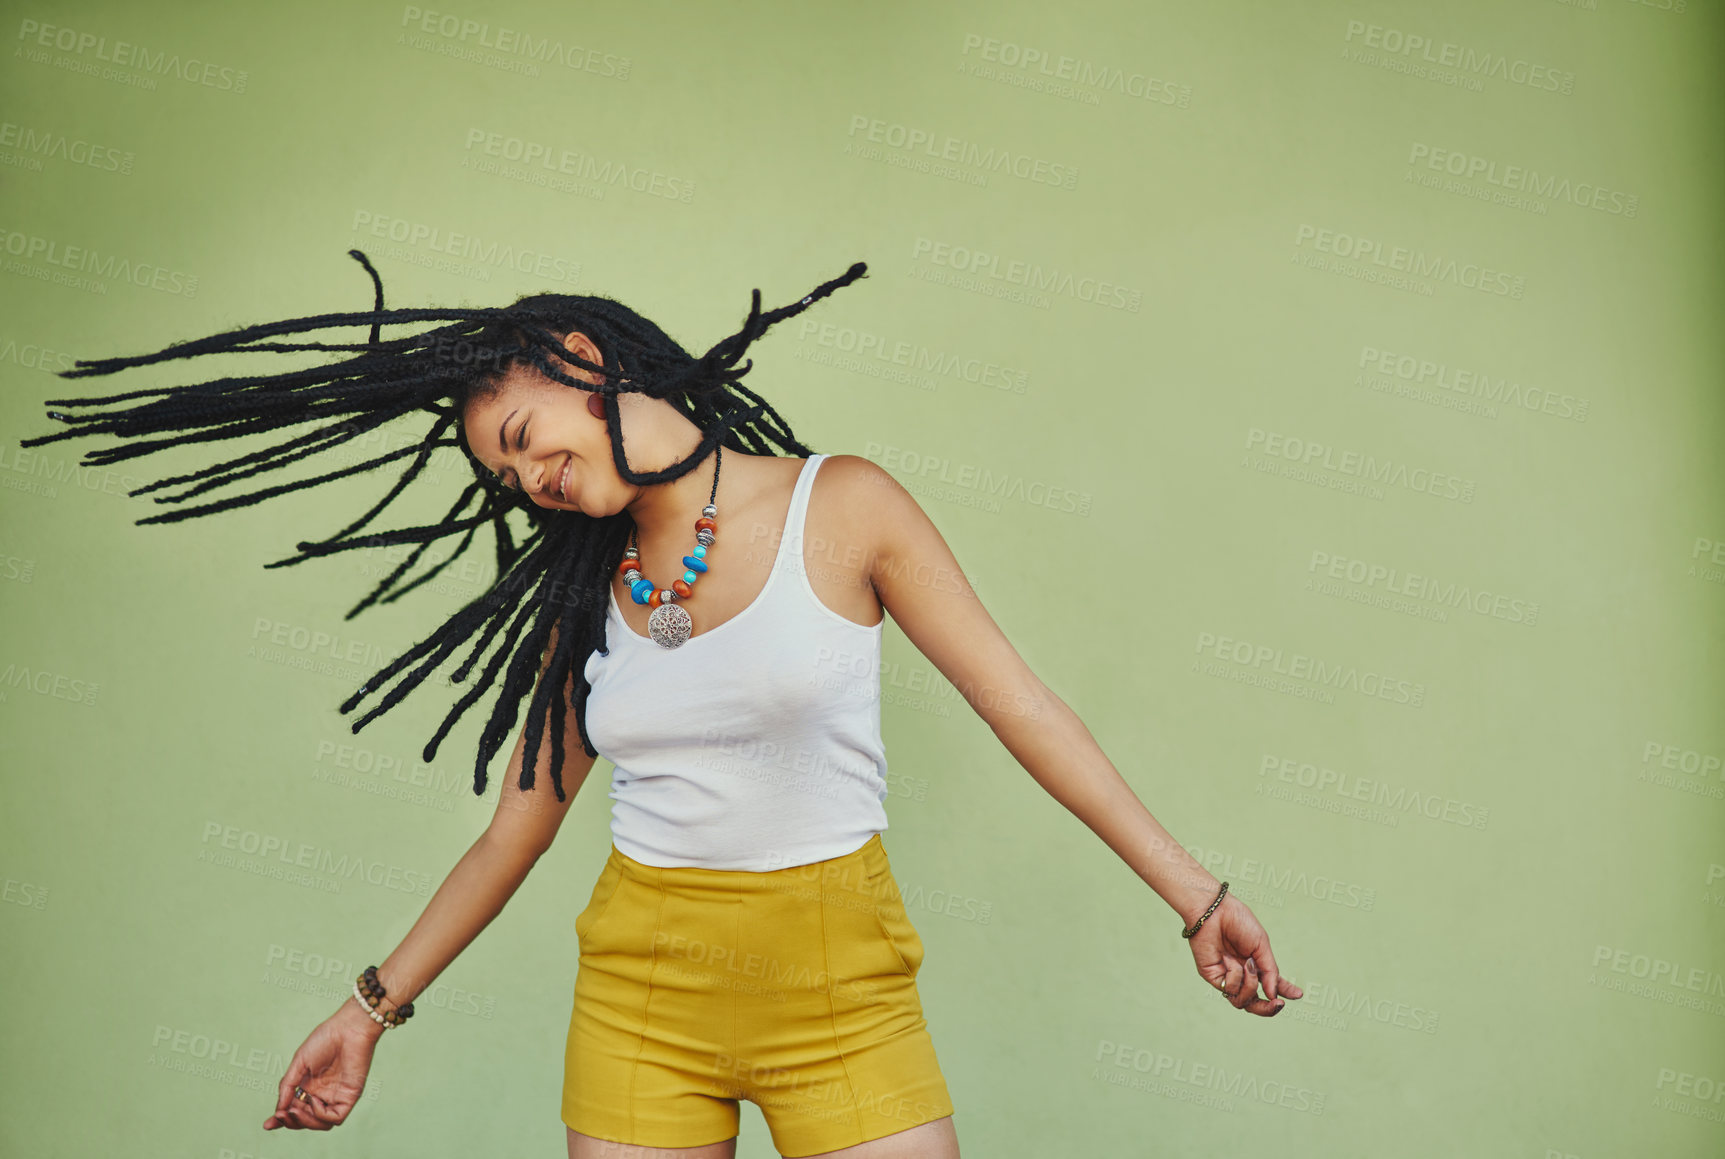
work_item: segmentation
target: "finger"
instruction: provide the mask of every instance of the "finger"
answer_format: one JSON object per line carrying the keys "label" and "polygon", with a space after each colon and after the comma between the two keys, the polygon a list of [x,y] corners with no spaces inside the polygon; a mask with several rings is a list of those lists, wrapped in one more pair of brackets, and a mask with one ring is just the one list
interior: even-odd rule
{"label": "finger", "polygon": [[1239,982],[1237,988],[1232,992],[1230,1000],[1237,1009],[1243,1008],[1256,997],[1257,983],[1256,975],[1252,960],[1248,958],[1239,963]]}
{"label": "finger", "polygon": [[1268,998],[1254,998],[1240,1007],[1259,1016],[1270,1017],[1276,1015],[1285,1005],[1278,1000],[1272,1000]]}
{"label": "finger", "polygon": [[331,1127],[318,1114],[311,1102],[308,1100],[296,1102],[289,1112],[295,1126],[301,1129],[314,1130],[327,1130]]}
{"label": "finger", "polygon": [[[1263,981],[1255,958],[1248,957],[1244,963],[1247,974],[1245,986],[1245,995],[1248,1001],[1258,1000],[1260,987]],[[1273,992],[1266,988],[1263,992],[1264,998],[1273,1000]]]}
{"label": "finger", "polygon": [[1261,962],[1260,979],[1265,997],[1279,1010],[1281,1001],[1277,996],[1280,982],[1279,971],[1274,958],[1266,941],[1254,957]]}
{"label": "finger", "polygon": [[322,1102],[321,1098],[311,1090],[303,1086],[298,1087],[307,1093],[303,1100],[290,1088],[289,1102],[287,1107],[278,1112],[275,1117],[293,1129],[327,1129],[323,1116],[319,1112],[319,1106]]}
{"label": "finger", "polygon": [[1223,991],[1224,995],[1233,1004],[1238,1005],[1235,996],[1239,989],[1244,978],[1244,974],[1238,961],[1230,957],[1224,959],[1225,969]]}
{"label": "finger", "polygon": [[328,1130],[342,1121],[342,1116],[334,1110],[323,1096],[308,1088],[308,1100],[301,1103],[302,1109],[316,1129]]}
{"label": "finger", "polygon": [[282,1119],[294,1101],[294,1088],[309,1076],[310,1071],[301,1054],[296,1052],[278,1085],[278,1099],[275,1118]]}

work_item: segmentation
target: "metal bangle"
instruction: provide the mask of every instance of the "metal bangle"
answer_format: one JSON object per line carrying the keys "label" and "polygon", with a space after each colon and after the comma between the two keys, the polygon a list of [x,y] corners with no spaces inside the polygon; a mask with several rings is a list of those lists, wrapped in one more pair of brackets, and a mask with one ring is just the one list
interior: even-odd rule
{"label": "metal bangle", "polygon": [[1221,902],[1229,887],[1229,883],[1225,881],[1221,883],[1220,889],[1215,899],[1201,917],[1188,929],[1182,929],[1182,937],[1188,939],[1195,935],[1204,922]]}

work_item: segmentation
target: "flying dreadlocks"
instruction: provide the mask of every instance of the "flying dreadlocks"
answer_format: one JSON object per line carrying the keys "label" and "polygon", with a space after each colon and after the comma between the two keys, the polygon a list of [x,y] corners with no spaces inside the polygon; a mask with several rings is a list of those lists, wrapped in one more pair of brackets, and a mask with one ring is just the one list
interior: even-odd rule
{"label": "flying dreadlocks", "polygon": [[[640,486],[675,481],[719,447],[754,454],[811,455],[773,408],[739,381],[754,364],[736,365],[750,345],[769,328],[866,274],[861,262],[789,306],[763,314],[757,288],[744,327],[696,359],[649,320],[610,298],[547,293],[524,296],[506,308],[384,309],[382,281],[363,251],[349,250],[375,284],[374,310],[282,320],[172,345],[150,355],[77,361],[65,379],[110,374],[131,367],[215,353],[330,351],[348,355],[323,366],[88,398],[49,399],[48,407],[113,407],[102,414],[48,410],[48,416],[75,428],[19,441],[23,447],[99,433],[131,438],[131,445],[87,451],[82,466],[108,465],[183,444],[224,440],[310,423],[318,427],[274,446],[135,488],[130,496],[185,485],[155,502],[172,504],[333,448],[421,409],[436,415],[421,441],[327,474],[139,519],[138,524],[177,521],[244,506],[412,457],[398,480],[372,508],[325,540],[298,542],[299,554],[264,566],[274,568],[363,547],[418,546],[344,617],[350,620],[373,603],[389,603],[432,578],[466,550],[483,525],[494,531],[497,577],[489,590],[376,674],[339,706],[344,715],[399,674],[402,679],[350,727],[355,733],[400,701],[465,643],[473,646],[448,679],[461,684],[501,635],[477,682],[455,705],[422,752],[429,763],[446,734],[504,669],[503,687],[481,736],[475,767],[474,794],[485,793],[487,764],[512,731],[522,695],[532,690],[519,788],[530,791],[548,709],[554,703],[551,774],[558,801],[565,799],[561,776],[566,709],[573,708],[584,752],[597,757],[585,727],[585,658],[604,645],[606,587],[623,556],[631,521],[626,511],[597,519],[580,512],[544,509],[499,482],[469,448],[460,419],[468,400],[487,396],[513,366],[533,366],[553,381],[602,394],[615,467],[623,481]],[[627,464],[616,395],[627,390],[669,401],[703,432],[689,457],[657,471],[636,472]],[[476,475],[437,524],[360,533],[419,475],[439,447],[459,446]],[[271,342],[271,337],[369,324],[367,343]],[[398,583],[434,543],[454,534],[461,537],[449,557],[410,581]],[[587,334],[604,358],[597,366],[566,350],[556,334]],[[447,323],[412,335],[384,340],[382,326],[436,321]],[[505,516],[525,509],[533,530],[517,545]],[[557,368],[546,354],[604,377],[592,385]],[[535,690],[535,668],[556,630],[556,644]]]}

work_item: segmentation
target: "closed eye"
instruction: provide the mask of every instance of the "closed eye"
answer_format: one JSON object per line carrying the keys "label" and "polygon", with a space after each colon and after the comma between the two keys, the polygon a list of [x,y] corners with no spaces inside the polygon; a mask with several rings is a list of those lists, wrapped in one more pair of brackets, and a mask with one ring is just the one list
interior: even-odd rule
{"label": "closed eye", "polygon": [[[524,490],[519,485],[519,475],[511,471],[507,476],[500,471],[498,479],[503,480],[504,486],[508,489],[519,491]],[[525,451],[527,443],[526,434],[529,419],[524,418],[516,434],[516,446],[518,450]],[[516,485],[510,486],[511,478]]]}

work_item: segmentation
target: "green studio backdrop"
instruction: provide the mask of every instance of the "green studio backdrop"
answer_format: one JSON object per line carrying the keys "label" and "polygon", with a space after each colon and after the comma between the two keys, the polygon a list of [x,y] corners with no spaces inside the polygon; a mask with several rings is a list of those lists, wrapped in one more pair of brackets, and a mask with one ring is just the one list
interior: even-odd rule
{"label": "green studio backdrop", "polygon": [[[605,761],[516,899],[383,1042],[351,1123],[317,1141],[260,1131],[288,1057],[363,969],[397,944],[496,804],[470,792],[481,701],[426,766],[419,752],[459,690],[430,683],[356,736],[338,702],[489,582],[484,551],[399,602],[343,619],[399,554],[262,567],[355,518],[396,476],[362,477],[206,520],[136,526],[163,507],[128,490],[260,444],[218,444],[92,469],[79,460],[103,439],[17,446],[51,430],[41,400],[197,380],[262,359],[63,381],[53,370],[274,318],[371,307],[354,246],[377,262],[392,305],[503,304],[526,291],[602,292],[635,306],[697,352],[738,328],[756,286],[772,309],[864,260],[870,274],[760,340],[750,378],[816,450],[869,457],[915,493],[1032,669],[1073,706],[1153,813],[1259,914],[1304,998],[1273,1021],[1240,1016],[1198,979],[1174,913],[1026,775],[942,675],[889,623],[882,676],[891,853],[928,955],[919,981],[966,1155],[1706,1156],[1725,1151],[1724,490],[1721,486],[1719,10],[1694,0],[1485,3],[563,5],[12,5],[0,110],[0,476],[4,809],[0,816],[0,1151],[17,1156],[562,1155],[558,1095],[577,950],[572,926],[608,850]],[[455,495],[465,467],[447,457],[419,502],[431,518]],[[327,470],[418,435],[418,422],[300,470]],[[759,1110],[745,1103],[740,1156],[773,1154]]]}

